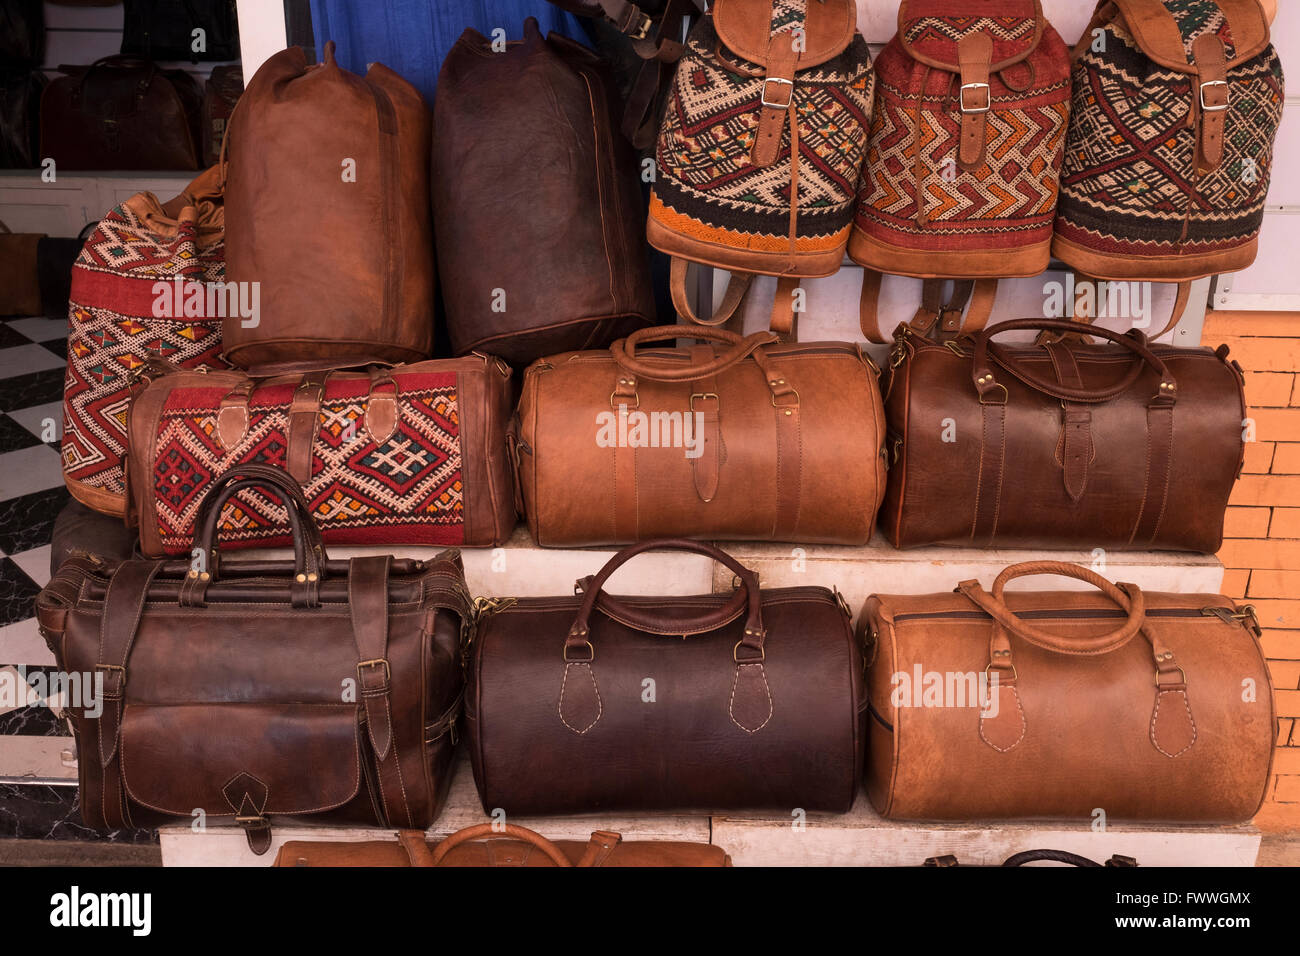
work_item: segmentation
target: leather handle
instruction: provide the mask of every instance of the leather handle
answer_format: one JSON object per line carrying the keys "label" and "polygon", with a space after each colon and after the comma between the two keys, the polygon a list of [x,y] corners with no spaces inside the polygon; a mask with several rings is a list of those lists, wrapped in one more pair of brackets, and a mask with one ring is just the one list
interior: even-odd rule
{"label": "leather handle", "polygon": [[512,824],[504,824],[504,829],[499,829],[500,824],[484,823],[464,828],[449,836],[437,845],[428,861],[411,859],[414,865],[440,866],[451,851],[466,842],[487,837],[504,836],[516,839],[527,843],[542,851],[558,867],[573,867],[572,862],[567,858],[556,844],[532,830]]}
{"label": "leather handle", "polygon": [[[674,325],[653,327],[639,330],[627,338],[614,342],[610,350],[617,364],[632,374],[652,381],[669,382],[692,381],[717,374],[738,364],[756,353],[760,353],[763,347],[779,341],[779,336],[771,332],[762,332],[746,337],[721,329],[698,326],[684,326]],[[680,337],[716,342],[731,346],[726,352],[707,363],[669,366],[642,361],[636,354],[637,348],[645,343],[675,339]]]}
{"label": "leather handle", "polygon": [[95,61],[85,68],[78,80],[77,93],[79,97],[92,73],[106,66],[135,67],[142,67],[147,68],[148,72],[147,78],[141,82],[140,86],[147,89],[159,71],[157,63],[150,59],[132,55],[115,54],[103,57]]}
{"label": "leather handle", "polygon": [[[1062,400],[1089,403],[1105,402],[1129,390],[1141,374],[1143,365],[1136,365],[1121,383],[1105,389],[1072,388],[1034,375],[1005,353],[994,348],[990,340],[1003,332],[1045,330],[1073,334],[1079,332],[1079,324],[1060,320],[1025,319],[999,323],[974,336],[972,379],[982,399],[994,391],[1005,389],[997,381],[989,357],[991,351],[999,364],[1021,381],[1035,390]],[[1163,404],[1175,404],[1177,391],[1176,380],[1163,361],[1151,351],[1141,333],[1122,334],[1108,329],[1088,326],[1087,333],[1108,340],[1129,350],[1158,372],[1161,379],[1160,390],[1155,399]]]}
{"label": "leather handle", "polygon": [[[1141,630],[1145,619],[1145,602],[1143,592],[1134,584],[1115,584],[1086,568],[1065,562],[1041,561],[1008,566],[995,580],[991,593],[984,591],[978,581],[961,582],[959,590],[1010,632],[1032,644],[1054,652],[1077,655],[1108,653],[1125,645]],[[1004,601],[1005,586],[1010,580],[1031,575],[1059,575],[1074,578],[1096,587],[1128,614],[1125,622],[1117,629],[1095,637],[1062,637],[1027,623],[1013,612]]]}

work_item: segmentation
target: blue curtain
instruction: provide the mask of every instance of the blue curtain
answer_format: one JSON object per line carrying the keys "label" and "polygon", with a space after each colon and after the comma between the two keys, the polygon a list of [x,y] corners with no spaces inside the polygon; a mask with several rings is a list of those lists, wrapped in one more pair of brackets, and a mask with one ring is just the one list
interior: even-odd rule
{"label": "blue curtain", "polygon": [[438,73],[445,56],[466,28],[475,28],[489,37],[495,28],[505,29],[507,40],[521,40],[524,20],[529,16],[537,17],[543,34],[551,30],[590,44],[579,19],[556,8],[546,0],[310,0],[318,59],[322,59],[327,40],[336,42],[336,59],[342,67],[363,75],[371,62],[380,62],[397,72],[418,88],[432,107]]}

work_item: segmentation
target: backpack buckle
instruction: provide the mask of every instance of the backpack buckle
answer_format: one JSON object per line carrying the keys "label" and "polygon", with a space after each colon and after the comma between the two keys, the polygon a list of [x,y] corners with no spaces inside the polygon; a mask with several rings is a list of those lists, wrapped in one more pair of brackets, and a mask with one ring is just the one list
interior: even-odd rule
{"label": "backpack buckle", "polygon": [[[778,109],[787,109],[792,101],[794,84],[792,80],[776,77],[767,77],[764,81],[761,98],[763,107]],[[784,102],[771,101],[768,96],[768,84],[782,84],[788,88],[786,97]]]}
{"label": "backpack buckle", "polygon": [[[1203,112],[1223,112],[1229,108],[1230,98],[1230,90],[1228,82],[1224,80],[1208,81],[1200,84],[1200,104]],[[1211,105],[1206,103],[1206,90],[1211,87],[1222,87],[1224,91],[1224,103],[1220,105]]]}
{"label": "backpack buckle", "polygon": [[[969,83],[961,85],[959,94],[961,114],[974,114],[989,113],[991,106],[991,90],[988,83]],[[968,90],[983,91],[985,95],[983,107],[968,107],[966,94]]]}

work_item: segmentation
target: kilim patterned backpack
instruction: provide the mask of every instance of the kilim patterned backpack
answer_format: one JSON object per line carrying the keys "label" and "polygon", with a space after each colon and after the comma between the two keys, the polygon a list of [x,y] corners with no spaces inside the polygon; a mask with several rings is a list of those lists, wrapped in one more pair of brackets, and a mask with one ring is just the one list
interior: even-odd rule
{"label": "kilim patterned backpack", "polygon": [[[658,141],[656,181],[652,193],[647,231],[650,244],[673,257],[671,276],[674,305],[681,316],[704,325],[722,325],[735,315],[755,274],[780,276],[771,328],[784,335],[793,331],[794,290],[800,279],[832,275],[842,265],[865,148],[874,81],[867,43],[857,31],[854,0],[716,0],[712,12],[693,29],[674,77]],[[723,301],[712,317],[696,318],[686,298],[687,260],[732,271]]]}
{"label": "kilim patterned backpack", "polygon": [[1053,253],[1082,275],[1098,279],[1181,283],[1175,313],[1159,338],[1178,323],[1189,298],[1191,280],[1247,268],[1255,259],[1284,97],[1283,67],[1270,42],[1269,20],[1258,0],[1104,0],[1075,50],[1074,99]]}
{"label": "kilim patterned backpack", "polygon": [[[884,341],[877,314],[882,272],[926,279],[924,302],[911,326],[920,333],[948,339],[962,331],[962,310],[970,300],[965,329],[976,332],[988,321],[999,278],[1036,276],[1048,269],[1070,99],[1069,48],[1045,18],[1038,0],[904,0],[899,10],[899,31],[877,60],[877,101],[849,253],[865,270],[861,312],[862,332],[870,341]],[[943,306],[939,295],[943,279],[959,280],[953,299]]]}
{"label": "kilim patterned backpack", "polygon": [[224,281],[224,210],[215,167],[197,178],[181,195],[163,205],[151,192],[130,197],[100,221],[72,268],[62,450],[65,481],[74,497],[94,510],[119,517],[126,514],[126,480],[127,416],[134,377],[155,356],[185,368],[227,368],[221,357],[221,319],[204,284]]}

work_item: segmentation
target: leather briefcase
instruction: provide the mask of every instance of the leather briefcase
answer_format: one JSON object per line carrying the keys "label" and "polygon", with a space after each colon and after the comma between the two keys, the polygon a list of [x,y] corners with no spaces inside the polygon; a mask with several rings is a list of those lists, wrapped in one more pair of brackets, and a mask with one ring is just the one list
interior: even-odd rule
{"label": "leather briefcase", "polygon": [[[871,597],[858,624],[869,658],[870,728],[867,787],[872,804],[885,818],[927,820],[1053,818],[1095,823],[1100,809],[1107,820],[1179,823],[1240,823],[1254,816],[1266,794],[1275,738],[1274,699],[1254,611],[1220,595],[1145,593],[1132,584],[1113,584],[1087,568],[1059,562],[1033,562],[1004,569],[987,593],[977,581],[962,582],[952,594]],[[1012,579],[1045,573],[1082,580],[1103,592],[1003,591]]]}
{"label": "leather briefcase", "polygon": [[[79,749],[81,811],[86,826],[107,830],[201,820],[205,826],[234,823],[244,829],[254,853],[269,849],[272,824],[286,821],[408,827],[431,826],[445,797],[463,688],[461,634],[471,606],[458,553],[448,551],[427,562],[385,556],[330,561],[301,493],[286,474],[257,464],[234,470],[210,491],[192,561],[129,561],[113,566],[88,556],[70,559],[37,598],[39,626],[61,669],[103,689],[94,700],[67,707]],[[294,561],[239,561],[217,551],[216,525],[224,506],[251,485],[275,491],[286,501],[294,528]]]}
{"label": "leather briefcase", "polygon": [[[476,355],[363,371],[323,372],[255,379],[237,370],[179,371],[144,375],[132,399],[129,420],[129,484],[143,552],[149,556],[188,554],[205,494],[222,476],[252,463],[266,463],[287,471],[301,487],[326,543],[393,546],[497,545],[511,535],[517,522],[504,433],[511,413],[511,370],[499,358]],[[276,498],[255,487],[243,490],[219,529],[230,547],[271,547],[291,542],[291,516]]]}
{"label": "leather briefcase", "polygon": [[[466,728],[476,783],[485,810],[504,809],[507,815],[675,810],[794,810],[846,812],[859,788],[865,726],[862,655],[841,596],[825,588],[807,587],[760,591],[756,574],[713,546],[679,540],[648,542],[618,553],[575,596],[482,600],[467,663]],[[667,549],[705,555],[737,575],[740,583],[733,593],[682,597],[613,597],[602,589],[612,573],[642,552]]]}
{"label": "leather briefcase", "polygon": [[1138,330],[1123,335],[1097,327],[1088,332],[1108,341],[1098,346],[1051,343],[1042,347],[1008,346],[992,341],[1000,333],[1019,330],[1078,331],[1075,323],[1047,320],[1005,321],[971,337],[940,344],[903,325],[896,336],[885,400],[888,422],[889,483],[881,515],[882,528],[895,547],[941,544],[987,548],[996,547],[1218,551],[1229,495],[1244,463],[1246,409],[1242,373],[1225,346],[1216,350],[1150,345]]}
{"label": "leather briefcase", "polygon": [[[847,343],[782,344],[768,331],[745,338],[722,330],[689,326],[664,326],[639,331],[605,351],[567,353],[540,360],[526,370],[512,451],[529,526],[539,546],[619,545],[665,536],[861,545],[870,539],[886,476],[881,447],[883,420],[876,368],[860,349]],[[641,345],[680,336],[722,344],[642,351]]]}
{"label": "leather briefcase", "polygon": [[476,867],[728,867],[733,864],[723,849],[710,844],[661,841],[623,841],[620,834],[609,831],[593,831],[590,841],[551,841],[534,831],[516,825],[485,823],[461,829],[440,842],[426,842],[424,831],[400,830],[397,841],[348,842],[287,842],[281,848],[273,865],[280,867],[420,867],[425,866]]}

